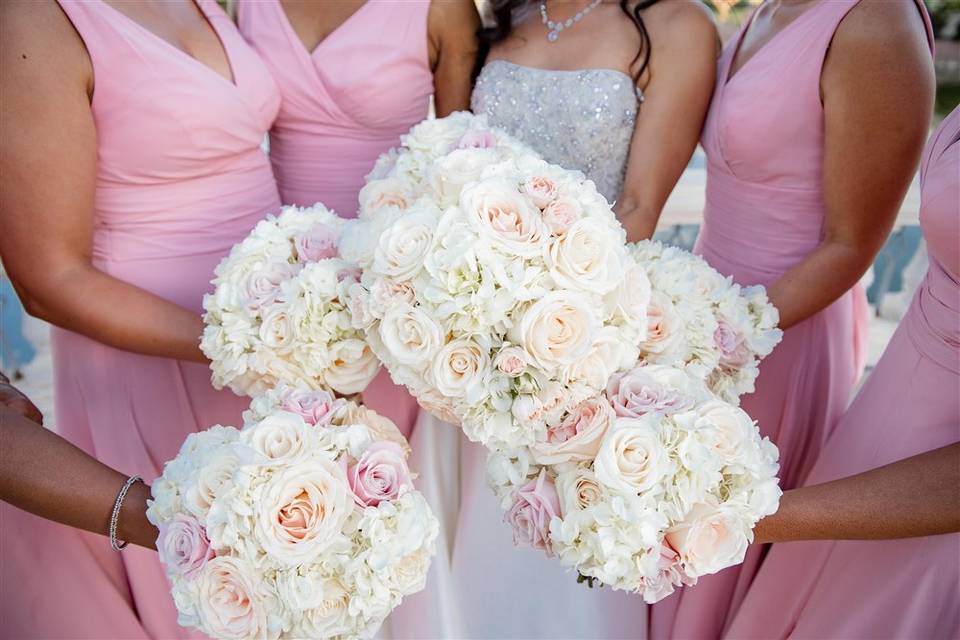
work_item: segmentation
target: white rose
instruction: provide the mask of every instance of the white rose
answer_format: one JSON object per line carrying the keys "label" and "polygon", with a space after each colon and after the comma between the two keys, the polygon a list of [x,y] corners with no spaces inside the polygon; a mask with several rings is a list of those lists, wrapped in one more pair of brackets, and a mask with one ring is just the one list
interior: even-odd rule
{"label": "white rose", "polygon": [[240,433],[240,441],[275,464],[284,464],[304,458],[310,453],[310,445],[314,443],[313,434],[307,426],[302,417],[292,413],[282,411],[271,414],[255,424],[247,425]]}
{"label": "white rose", "polygon": [[488,351],[472,338],[460,338],[450,342],[443,347],[435,358],[432,370],[434,384],[439,392],[447,396],[457,398],[465,398],[472,404],[483,392],[484,377],[490,365]]}
{"label": "white rose", "polygon": [[717,401],[709,401],[697,409],[699,416],[696,422],[696,428],[705,430],[709,434],[706,440],[723,459],[725,463],[730,464],[745,458],[756,446],[752,441],[758,437],[758,431],[752,419],[741,409],[725,402]]}
{"label": "white rose", "polygon": [[335,391],[343,395],[349,395],[363,391],[376,376],[380,368],[380,362],[372,351],[367,343],[359,339],[345,339],[330,345],[331,366],[324,373],[325,382]]}
{"label": "white rose", "polygon": [[430,548],[422,548],[416,552],[404,556],[389,569],[388,582],[391,587],[403,595],[409,595],[421,591],[425,586],[432,555]]}
{"label": "white rose", "polygon": [[665,536],[669,544],[679,554],[686,573],[692,577],[696,577],[717,572],[725,568],[742,562],[751,539],[750,523],[732,509],[700,503],[695,505],[684,522],[672,528]]}
{"label": "white rose", "polygon": [[259,332],[260,339],[265,346],[279,353],[288,352],[293,345],[295,338],[295,328],[284,304],[275,303],[264,309]]}
{"label": "white rose", "polygon": [[296,638],[333,638],[352,634],[356,632],[354,620],[349,612],[350,595],[339,580],[331,578],[322,581],[320,587],[315,596],[318,604],[305,611],[298,619],[297,623],[291,631],[290,636]]}
{"label": "white rose", "polygon": [[183,495],[183,504],[190,513],[203,522],[214,500],[225,493],[233,483],[233,476],[241,462],[233,449],[224,448],[203,461],[203,465],[198,470]]}
{"label": "white rose", "polygon": [[269,479],[255,508],[255,536],[262,549],[277,565],[288,567],[313,561],[328,548],[338,543],[342,535],[341,530],[353,507],[353,501],[343,469],[333,462],[319,455],[310,460],[290,465],[280,470]]}
{"label": "white rose", "polygon": [[490,149],[469,148],[471,149],[455,149],[445,156],[436,161],[430,171],[430,179],[434,192],[438,195],[441,206],[445,207],[455,205],[459,198],[461,192],[465,186],[479,180],[483,169],[496,160],[496,154]]}
{"label": "white rose", "polygon": [[587,296],[571,291],[554,291],[545,295],[527,309],[511,331],[512,340],[523,347],[531,359],[546,371],[552,371],[561,366],[575,363],[589,353],[598,332],[600,323]]}
{"label": "white rose", "polygon": [[548,256],[548,265],[552,276],[560,287],[581,289],[592,293],[605,294],[617,288],[621,283],[623,276],[623,261],[625,257],[619,240],[609,227],[594,218],[583,218],[572,224],[563,236],[551,243]]}
{"label": "white rose", "polygon": [[559,497],[562,517],[574,512],[583,510],[606,501],[607,497],[602,485],[590,469],[578,466],[558,474],[555,483]]}
{"label": "white rose", "polygon": [[624,276],[615,292],[616,298],[616,311],[629,323],[640,328],[639,340],[645,340],[648,326],[647,313],[652,294],[651,283],[643,266],[630,259],[624,272]]}
{"label": "white rose", "polygon": [[280,629],[270,625],[271,610],[277,605],[267,597],[265,585],[260,582],[257,571],[239,558],[221,555],[209,561],[198,578],[197,610],[201,630],[213,637],[234,639],[278,637]]}
{"label": "white rose", "polygon": [[524,193],[531,198],[533,202],[538,208],[543,209],[558,197],[558,188],[555,182],[548,177],[536,175],[525,180],[521,188]]}
{"label": "white rose", "polygon": [[539,210],[532,206],[524,196],[520,194],[515,185],[506,180],[491,179],[472,184],[463,190],[460,197],[460,207],[465,213],[472,227],[483,237],[487,238],[496,246],[508,254],[530,257],[539,255],[549,234]]}
{"label": "white rose", "polygon": [[358,196],[360,209],[367,215],[374,214],[380,209],[388,207],[404,210],[411,204],[414,198],[407,181],[393,177],[369,181],[360,191]]}
{"label": "white rose", "polygon": [[597,478],[607,486],[627,494],[637,495],[654,490],[668,477],[672,470],[669,456],[660,439],[658,417],[648,415],[639,419],[627,418],[617,418],[612,426],[607,432],[594,463],[594,467]]}
{"label": "white rose", "polygon": [[582,215],[582,208],[576,200],[572,198],[562,196],[557,199],[547,204],[543,211],[543,219],[552,235],[558,236],[563,235]]}
{"label": "white rose", "polygon": [[408,281],[397,281],[390,278],[379,278],[371,285],[369,301],[369,308],[374,317],[382,318],[389,309],[399,304],[413,305],[416,300],[414,289]]}
{"label": "white rose", "polygon": [[412,211],[395,222],[382,233],[374,253],[373,268],[375,272],[403,281],[411,279],[422,267],[423,261],[431,246],[438,218],[437,212],[424,206]]}
{"label": "white rose", "polygon": [[505,375],[514,378],[521,376],[526,371],[527,365],[527,360],[525,352],[522,348],[515,346],[504,346],[497,354],[494,359],[493,365],[501,372]]}
{"label": "white rose", "polygon": [[419,308],[397,305],[386,313],[379,327],[379,334],[384,347],[397,362],[422,370],[432,362],[441,345],[441,328]]}

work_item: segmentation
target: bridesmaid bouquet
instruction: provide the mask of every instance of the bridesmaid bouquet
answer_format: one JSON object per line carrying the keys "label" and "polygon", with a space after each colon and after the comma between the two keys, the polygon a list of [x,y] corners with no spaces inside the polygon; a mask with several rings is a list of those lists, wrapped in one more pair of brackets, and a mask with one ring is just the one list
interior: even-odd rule
{"label": "bridesmaid bouquet", "polygon": [[[570,172],[529,155],[503,160],[488,149],[458,149],[430,166],[431,185],[419,199],[361,219],[344,234],[343,252],[365,267],[360,282],[348,288],[354,327],[365,330],[369,344],[397,382],[405,385],[425,408],[445,420],[462,425],[468,437],[496,450],[529,445],[544,437],[548,426],[580,401],[600,391],[611,374],[635,363],[647,326],[646,310],[650,289],[645,271],[627,253],[623,231],[606,201],[579,172]],[[446,162],[454,153],[459,159],[455,168]]]}
{"label": "bridesmaid bouquet", "polygon": [[636,368],[611,378],[605,392],[585,399],[549,427],[545,438],[528,447],[488,455],[488,479],[501,502],[518,545],[539,549],[577,571],[584,578],[642,595],[651,604],[671,594],[677,586],[695,584],[698,577],[742,562],[756,522],[776,511],[781,493],[776,480],[778,451],[767,439],[761,440],[754,423],[741,409],[712,395],[702,381],[678,366],[638,364]]}
{"label": "bridesmaid bouquet", "polygon": [[408,450],[405,439],[390,421],[356,404],[336,399],[325,391],[306,392],[280,386],[254,400],[241,430],[220,426],[188,436],[176,458],[165,465],[163,475],[155,482],[147,516],[161,530],[157,545],[171,583],[180,623],[217,638],[295,638],[370,637],[404,596],[423,589],[439,526],[422,495],[415,490],[406,461]]}
{"label": "bridesmaid bouquet", "polygon": [[738,404],[740,396],[753,391],[760,360],[769,355],[782,338],[782,331],[777,328],[779,313],[769,302],[763,286],[743,287],[721,275],[700,257],[679,248],[666,246],[654,241],[644,241],[627,247],[635,261],[644,266],[653,291],[648,311],[649,327],[647,338],[641,346],[642,358],[645,362],[683,367],[696,377],[705,380],[711,391],[727,402]]}
{"label": "bridesmaid bouquet", "polygon": [[255,395],[282,383],[314,389],[328,389],[347,396],[362,391],[379,371],[379,363],[360,332],[351,326],[350,314],[343,301],[346,290],[360,276],[356,269],[338,256],[337,243],[345,222],[320,204],[310,208],[286,207],[279,216],[265,219],[216,267],[213,293],[204,297],[205,328],[200,347],[211,361],[215,388],[229,387],[238,394]]}

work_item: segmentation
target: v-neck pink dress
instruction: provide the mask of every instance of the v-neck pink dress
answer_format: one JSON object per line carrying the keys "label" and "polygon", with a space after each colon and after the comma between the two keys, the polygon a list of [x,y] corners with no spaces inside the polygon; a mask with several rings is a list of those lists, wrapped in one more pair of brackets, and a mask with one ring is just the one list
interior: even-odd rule
{"label": "v-neck pink dress", "polygon": [[[725,48],[718,62],[717,84],[701,140],[708,158],[705,218],[695,249],[713,266],[742,285],[771,285],[813,251],[823,239],[825,209],[823,188],[824,114],[820,96],[820,80],[824,59],[839,23],[860,0],[822,0],[805,11],[750,57],[731,78],[731,65],[753,17]],[[806,477],[847,406],[864,365],[869,310],[863,288],[858,284],[822,311],[786,331],[781,345],[761,364],[755,392],[742,398],[742,406],[779,448],[781,485],[786,490],[797,486]],[[765,554],[765,547],[750,548],[744,564],[701,579],[696,587],[683,589],[651,608],[651,638],[717,638],[738,607]]]}
{"label": "v-neck pink dress", "polygon": [[[920,173],[920,223],[929,251],[929,268],[909,308],[876,367],[828,441],[804,485],[818,484],[853,475],[960,441],[960,107],[946,118],[928,143]],[[774,545],[726,634],[731,638],[960,638],[960,533],[909,539],[874,541],[811,541]]]}
{"label": "v-neck pink dress", "polygon": [[[347,219],[357,216],[359,192],[379,155],[398,145],[400,136],[427,116],[434,80],[429,64],[427,25],[430,0],[368,0],[311,52],[306,49],[290,23],[279,0],[240,0],[238,4],[238,26],[249,43],[258,51],[276,80],[282,99],[280,111],[270,131],[270,155],[283,203],[308,206],[320,201]],[[363,394],[367,405],[396,422],[404,433],[409,435],[419,410],[415,401],[404,388],[394,384],[384,369]]]}
{"label": "v-neck pink dress", "polygon": [[[198,4],[221,41],[235,77],[232,82],[100,0],[60,1],[60,5],[83,40],[93,65],[95,87],[91,107],[97,134],[97,163],[94,207],[93,262],[97,269],[199,313],[217,262],[266,214],[278,211],[280,202],[269,162],[260,145],[279,107],[279,96],[271,75],[214,0],[198,0]],[[176,638],[189,633],[178,625],[167,581],[155,552],[131,547],[120,553],[112,552],[106,538],[75,531],[4,506],[2,528],[2,637]],[[51,333],[54,367],[56,413],[59,433],[110,466],[153,482],[165,461],[173,458],[187,435],[215,424],[238,424],[247,401],[227,391],[214,391],[207,366],[122,351],[56,327]]]}

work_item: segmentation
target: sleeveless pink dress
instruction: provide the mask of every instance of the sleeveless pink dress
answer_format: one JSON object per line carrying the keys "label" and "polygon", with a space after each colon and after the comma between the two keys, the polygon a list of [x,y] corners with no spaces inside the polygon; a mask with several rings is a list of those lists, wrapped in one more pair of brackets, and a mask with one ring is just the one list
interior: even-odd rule
{"label": "sleeveless pink dress", "polygon": [[[233,83],[100,0],[60,1],[61,7],[84,41],[94,69],[95,88],[91,106],[97,133],[97,160],[93,262],[98,269],[199,313],[216,264],[265,214],[279,210],[280,202],[270,165],[260,146],[280,103],[271,75],[214,0],[198,0],[198,5],[219,37],[235,76]],[[9,637],[140,637],[171,638],[188,635],[178,624],[165,575],[155,552],[131,547],[119,554],[111,551],[106,538],[81,533],[4,506],[3,530],[2,635]],[[217,423],[237,425],[247,401],[227,391],[214,391],[207,366],[121,351],[60,328],[51,330],[58,432],[111,467],[153,481],[189,434]]]}
{"label": "sleeveless pink dress", "polygon": [[[822,66],[837,26],[859,0],[823,0],[805,11],[744,63],[731,79],[731,65],[752,17],[723,51],[719,60],[717,84],[701,141],[708,157],[705,218],[695,249],[714,267],[743,285],[772,284],[814,250],[822,240],[825,215],[823,187],[824,114],[819,91]],[[868,318],[865,290],[858,284],[822,311],[786,331],[782,342],[762,364],[754,393],[743,397],[742,406],[779,448],[781,487],[796,488],[807,474],[847,406],[864,365]],[[767,550],[763,547],[751,548],[744,564],[701,579],[696,587],[684,589],[651,608],[651,638],[717,638],[738,607]]]}
{"label": "sleeveless pink dress", "polygon": [[[270,155],[283,203],[309,206],[319,201],[349,219],[357,215],[359,191],[379,155],[399,144],[399,136],[427,117],[434,79],[429,64],[427,28],[430,0],[369,0],[309,53],[289,22],[279,0],[240,0],[238,7],[238,27],[272,71],[282,98],[281,109],[270,131]],[[408,435],[419,411],[415,400],[400,386],[394,385],[384,369],[363,394],[367,405],[392,419]]]}
{"label": "sleeveless pink dress", "polygon": [[[922,163],[920,223],[929,249],[929,269],[907,312],[877,366],[832,434],[804,485],[818,484],[852,475],[960,441],[960,227],[960,112],[957,108],[944,121],[929,143]],[[960,638],[960,533],[920,538],[878,541],[813,541],[774,545],[728,630],[730,638],[894,638]]]}

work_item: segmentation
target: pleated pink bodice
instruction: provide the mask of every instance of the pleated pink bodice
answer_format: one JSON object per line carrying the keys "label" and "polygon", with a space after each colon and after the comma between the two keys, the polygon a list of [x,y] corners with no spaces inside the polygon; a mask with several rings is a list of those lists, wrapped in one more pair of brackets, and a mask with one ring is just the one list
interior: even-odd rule
{"label": "pleated pink bodice", "polygon": [[429,64],[427,25],[430,0],[369,0],[313,50],[308,52],[288,21],[279,0],[241,0],[238,6],[238,28],[271,69],[282,96],[281,109],[270,131],[270,153],[283,204],[312,205],[319,200],[344,217],[356,217],[357,196],[378,156],[399,143],[399,137],[427,116],[434,81]]}

